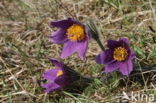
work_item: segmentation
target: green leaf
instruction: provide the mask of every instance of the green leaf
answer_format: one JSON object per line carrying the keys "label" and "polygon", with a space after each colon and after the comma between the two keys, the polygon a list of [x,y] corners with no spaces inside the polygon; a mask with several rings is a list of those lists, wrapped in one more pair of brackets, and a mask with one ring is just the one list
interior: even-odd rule
{"label": "green leaf", "polygon": [[139,47],[134,47],[134,49],[138,55],[139,54],[141,56],[146,57],[144,51]]}

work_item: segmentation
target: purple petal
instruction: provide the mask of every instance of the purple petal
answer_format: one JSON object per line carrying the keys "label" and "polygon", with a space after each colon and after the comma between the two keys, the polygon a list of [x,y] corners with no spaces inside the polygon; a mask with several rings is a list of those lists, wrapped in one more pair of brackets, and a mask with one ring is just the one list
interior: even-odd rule
{"label": "purple petal", "polygon": [[47,90],[44,90],[48,93],[52,91],[58,90],[62,88],[61,86],[57,84],[52,82],[53,83],[48,83],[41,86]]}
{"label": "purple petal", "polygon": [[67,41],[67,39],[66,30],[61,28],[61,29],[56,30],[58,31],[53,32],[50,38],[53,43],[65,43],[63,42]]}
{"label": "purple petal", "polygon": [[75,52],[76,52],[76,46],[77,46],[75,42],[73,42],[69,41],[65,43],[63,49],[61,56],[61,58],[65,58],[71,55]]}
{"label": "purple petal", "polygon": [[55,27],[64,28],[66,29],[67,28],[71,26],[71,25],[76,23],[75,20],[71,19],[73,18],[67,18],[69,19],[62,20],[51,22],[51,25]]}
{"label": "purple petal", "polygon": [[125,47],[128,51],[129,49],[129,42],[128,38],[121,38],[117,41],[113,40],[108,40],[107,42],[107,46],[111,49],[113,49],[120,46],[123,47]]}
{"label": "purple petal", "polygon": [[106,64],[112,61],[113,59],[112,55],[112,51],[109,49],[102,52],[102,53],[96,56],[96,62],[99,64]]}
{"label": "purple petal", "polygon": [[65,86],[69,84],[70,83],[70,79],[68,75],[66,74],[63,75],[58,77],[57,77],[54,82],[58,84],[58,85]]}
{"label": "purple petal", "polygon": [[126,43],[127,44],[129,44],[129,42],[128,38],[127,38],[123,37],[125,38],[120,38],[119,41],[122,41]]}
{"label": "purple petal", "polygon": [[48,59],[51,61],[52,65],[53,64],[57,67],[61,69],[63,69],[64,66],[65,68],[65,65],[59,61],[55,59],[51,58]]}
{"label": "purple petal", "polygon": [[113,40],[109,40],[108,39],[107,44],[108,47],[113,49],[118,46],[118,41]]}
{"label": "purple petal", "polygon": [[132,50],[130,50],[130,56],[131,60],[136,58],[136,53]]}
{"label": "purple petal", "polygon": [[49,80],[53,81],[54,80],[56,79],[57,73],[60,69],[50,69],[46,71],[43,73],[43,78]]}
{"label": "purple petal", "polygon": [[133,65],[131,60],[129,58],[129,60],[124,62],[120,64],[120,69],[119,69],[123,75],[127,75],[130,74],[130,73],[133,69]]}
{"label": "purple petal", "polygon": [[68,41],[64,46],[61,56],[61,58],[65,58],[71,55],[75,52],[78,52],[79,53],[79,57],[82,59],[84,59],[88,46],[88,41],[86,40],[82,40],[84,41],[76,42],[72,41]]}
{"label": "purple petal", "polygon": [[105,65],[105,72],[112,72],[120,67],[120,62],[117,62],[115,61],[109,64]]}
{"label": "purple petal", "polygon": [[79,55],[79,57],[83,60],[86,54],[88,47],[88,41],[87,40],[83,40],[85,41],[77,42],[77,51]]}
{"label": "purple petal", "polygon": [[118,45],[124,47],[126,49],[127,49],[128,52],[130,52],[130,47],[128,38],[120,38],[118,42]]}

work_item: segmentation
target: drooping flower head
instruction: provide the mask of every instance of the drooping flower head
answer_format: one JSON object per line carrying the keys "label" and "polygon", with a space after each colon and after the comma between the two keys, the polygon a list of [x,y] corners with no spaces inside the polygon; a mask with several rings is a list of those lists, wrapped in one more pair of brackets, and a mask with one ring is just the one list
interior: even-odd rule
{"label": "drooping flower head", "polygon": [[58,30],[52,33],[51,37],[51,41],[55,43],[64,44],[63,50],[61,54],[61,58],[65,58],[71,55],[76,52],[78,53],[80,58],[83,59],[84,59],[88,46],[88,41],[90,36],[90,32],[88,28],[89,27],[87,27],[79,22],[71,18],[68,18],[68,19],[57,21],[51,22],[51,25],[55,27],[60,28]]}
{"label": "drooping flower head", "polygon": [[101,64],[105,64],[105,72],[111,72],[117,69],[119,69],[120,72],[124,75],[128,75],[133,69],[133,65],[132,61],[135,57],[135,53],[130,49],[129,40],[126,38],[122,38],[117,41],[113,40],[108,40],[107,45],[109,49],[106,50],[101,53],[102,54],[97,55],[96,60],[97,63]]}
{"label": "drooping flower head", "polygon": [[62,63],[54,59],[50,59],[50,61],[54,64],[56,68],[52,69],[50,69],[44,72],[43,74],[43,78],[49,81],[47,82],[49,83],[47,83],[41,86],[46,89],[45,91],[49,93],[51,91],[53,91],[58,90],[64,87],[69,84],[70,84],[71,81],[69,80],[71,79],[69,74],[66,70],[67,67]]}

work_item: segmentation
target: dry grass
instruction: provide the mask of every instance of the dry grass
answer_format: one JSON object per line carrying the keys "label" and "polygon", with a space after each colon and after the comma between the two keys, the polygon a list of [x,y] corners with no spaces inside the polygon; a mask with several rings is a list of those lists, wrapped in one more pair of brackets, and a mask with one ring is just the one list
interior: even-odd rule
{"label": "dry grass", "polygon": [[[90,19],[95,21],[102,32],[101,39],[104,45],[106,44],[106,40],[111,39],[117,39],[118,37],[125,36],[129,38],[134,49],[137,53],[137,62],[143,66],[151,65],[156,63],[156,32],[155,34],[156,26],[156,0],[126,0],[119,3],[106,0],[45,0],[1,0],[0,3],[0,73],[0,102],[5,103],[52,103],[56,102],[59,103],[100,103],[104,103],[107,101],[116,101],[115,96],[122,91],[131,91],[136,90],[141,91],[149,89],[156,91],[156,85],[154,81],[155,79],[155,74],[149,70],[150,74],[148,76],[142,74],[142,78],[145,76],[144,82],[151,80],[148,86],[141,83],[137,81],[127,77],[123,78],[113,75],[113,79],[111,84],[106,84],[96,79],[94,83],[86,89],[83,93],[76,97],[69,93],[64,92],[60,92],[48,94],[44,93],[44,91],[41,87],[42,79],[41,75],[44,71],[52,66],[47,59],[48,57],[57,58],[59,59],[59,55],[61,50],[61,46],[54,44],[49,41],[49,37],[51,33],[55,30],[49,26],[50,21],[62,19],[66,18],[71,16],[80,20],[81,22],[86,23]],[[99,53],[100,49],[97,45],[95,41],[92,40],[89,47],[86,60],[82,61],[75,55],[64,60],[63,61],[68,65],[79,72],[84,75],[95,77],[100,75],[101,68],[95,63],[94,59],[95,55]],[[122,79],[126,81],[124,81],[124,86],[120,86],[118,81]]]}

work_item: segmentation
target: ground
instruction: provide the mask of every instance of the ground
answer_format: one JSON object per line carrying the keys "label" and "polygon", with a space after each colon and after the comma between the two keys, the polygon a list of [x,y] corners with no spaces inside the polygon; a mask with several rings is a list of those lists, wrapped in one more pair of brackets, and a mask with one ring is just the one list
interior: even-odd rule
{"label": "ground", "polygon": [[[123,92],[128,93],[135,92],[144,93],[148,95],[151,94],[156,95],[155,68],[153,65],[156,63],[156,0],[1,0],[0,3],[0,102],[3,103],[107,103],[124,103],[119,96],[123,94]],[[62,45],[51,43],[49,38],[51,34],[57,28],[53,28],[50,24],[51,21],[68,18],[69,17],[73,17],[79,19],[82,23],[86,23],[90,20],[94,21],[101,33],[100,38],[103,44],[106,48],[106,40],[111,39],[116,40],[121,37],[128,37],[131,43],[131,47],[135,50],[137,57],[135,63],[137,65],[136,70],[139,68],[139,72],[135,71],[129,76],[122,76],[119,72],[114,72],[110,74],[102,74],[101,65],[96,64],[95,60],[95,56],[101,52],[101,49],[93,39],[90,41],[86,59],[83,61],[78,58],[77,53],[65,59],[60,59],[59,57],[62,47]],[[87,86],[81,93],[74,94],[64,90],[47,94],[41,86],[43,83],[42,73],[46,70],[52,68],[53,66],[48,60],[49,57],[58,59],[76,71],[77,71],[83,75],[94,78],[94,81]],[[104,82],[106,77],[108,82]],[[109,81],[107,77],[110,77]]]}

